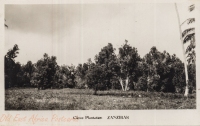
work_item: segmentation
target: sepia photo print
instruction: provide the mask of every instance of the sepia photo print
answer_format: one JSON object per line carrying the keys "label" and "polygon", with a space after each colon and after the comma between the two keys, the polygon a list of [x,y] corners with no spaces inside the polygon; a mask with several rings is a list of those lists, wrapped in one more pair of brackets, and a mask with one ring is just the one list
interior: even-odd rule
{"label": "sepia photo print", "polygon": [[[197,109],[196,99],[196,59],[195,18],[196,4],[190,1],[183,3],[133,3],[98,3],[40,4],[5,4],[4,9],[4,33],[5,38],[4,47],[4,81],[5,111],[20,110],[176,110]],[[87,115],[83,116],[79,115],[73,115],[73,119],[102,119],[102,116],[94,117]],[[124,115],[115,116],[109,115],[105,119],[131,119],[131,117]]]}

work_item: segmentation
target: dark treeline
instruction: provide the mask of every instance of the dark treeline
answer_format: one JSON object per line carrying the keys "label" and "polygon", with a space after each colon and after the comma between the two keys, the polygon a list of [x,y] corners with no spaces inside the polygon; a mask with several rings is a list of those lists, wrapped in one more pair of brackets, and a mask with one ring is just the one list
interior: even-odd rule
{"label": "dark treeline", "polygon": [[[115,49],[111,43],[101,49],[99,53],[95,57],[95,63],[90,59],[85,63],[79,65],[75,67],[74,65],[68,66],[67,65],[59,66],[56,61],[56,56],[49,56],[45,53],[42,58],[35,63],[28,61],[27,64],[23,65],[18,62],[14,60],[17,56],[19,50],[18,45],[14,45],[14,47],[8,51],[8,52],[5,56],[5,88],[18,87],[37,87],[38,89],[55,88],[89,88],[94,89],[95,93],[99,90],[107,90],[112,89],[125,90],[153,91],[162,92],[176,92],[180,93],[184,92],[185,87],[186,83],[185,80],[184,65],[182,61],[175,55],[170,55],[167,51],[159,52],[156,47],[152,47],[146,55],[142,58],[138,53],[137,48],[131,46],[125,42],[119,49],[119,53],[117,56],[115,53]],[[190,93],[196,90],[196,66],[195,62],[188,64],[189,85]]]}

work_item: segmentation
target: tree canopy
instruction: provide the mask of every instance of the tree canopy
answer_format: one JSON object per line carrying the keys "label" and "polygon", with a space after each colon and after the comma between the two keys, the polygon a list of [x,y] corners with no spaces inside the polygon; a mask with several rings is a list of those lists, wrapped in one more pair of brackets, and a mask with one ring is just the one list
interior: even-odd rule
{"label": "tree canopy", "polygon": [[[77,66],[72,65],[70,66],[65,65],[59,66],[57,63],[55,56],[50,56],[45,53],[42,58],[35,63],[28,61],[25,65],[18,63],[20,62],[15,63],[15,59],[17,56],[19,49],[16,44],[12,49],[11,48],[5,56],[5,88],[16,87],[37,87],[38,89],[55,88],[89,88],[94,89],[96,95],[98,90],[121,90],[125,91],[130,90],[150,91],[163,92],[176,92],[183,93],[185,87],[184,64],[175,54],[171,55],[166,51],[161,52],[154,46],[150,49],[148,53],[142,58],[140,56],[136,48],[129,45],[127,39],[124,44],[120,47],[118,55],[116,55],[115,50],[116,50],[111,43],[101,49],[99,53],[94,57],[95,63],[90,58],[86,63],[80,64]],[[196,89],[196,70],[195,72],[196,66],[194,62],[188,65],[190,84],[190,92],[197,90]]]}

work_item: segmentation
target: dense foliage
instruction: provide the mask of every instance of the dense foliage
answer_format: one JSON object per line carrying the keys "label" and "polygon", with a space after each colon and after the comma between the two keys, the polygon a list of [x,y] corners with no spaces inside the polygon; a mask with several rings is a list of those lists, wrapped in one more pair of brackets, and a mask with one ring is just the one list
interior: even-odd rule
{"label": "dense foliage", "polygon": [[[167,51],[159,52],[155,46],[151,48],[149,52],[142,59],[140,56],[136,48],[129,45],[127,39],[124,44],[119,48],[119,52],[116,56],[116,50],[111,43],[101,49],[99,53],[95,56],[94,63],[90,58],[86,63],[80,64],[76,67],[73,65],[69,66],[65,65],[61,66],[58,65],[55,56],[49,56],[45,53],[42,58],[35,63],[28,61],[27,64],[23,65],[18,62],[14,60],[17,56],[19,49],[16,44],[12,49],[11,48],[5,56],[5,88],[16,87],[37,87],[38,89],[55,88],[80,88],[85,89],[87,88],[94,89],[95,93],[99,90],[105,90],[116,89],[125,91],[128,90],[134,90],[150,92],[177,92],[181,93],[184,91],[186,83],[185,81],[184,66],[183,62],[175,55],[170,55]],[[196,66],[195,62],[190,62],[188,65],[189,82],[190,94],[196,90]]]}

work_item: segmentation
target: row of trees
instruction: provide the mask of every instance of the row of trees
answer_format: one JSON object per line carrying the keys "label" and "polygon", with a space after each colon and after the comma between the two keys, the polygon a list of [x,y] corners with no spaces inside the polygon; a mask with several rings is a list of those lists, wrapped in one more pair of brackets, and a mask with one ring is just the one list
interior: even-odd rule
{"label": "row of trees", "polygon": [[[95,63],[93,63],[90,58],[87,63],[79,64],[76,68],[73,65],[69,66],[61,66],[57,65],[56,58],[55,56],[50,57],[46,54],[44,54],[44,57],[34,64],[29,60],[26,65],[21,65],[18,61],[16,64],[14,60],[17,56],[19,48],[16,44],[5,56],[5,88],[14,87],[12,86],[22,87],[26,86],[31,87],[38,87],[38,89],[51,88],[61,88],[66,87],[75,88],[93,88],[96,94],[96,90],[121,89],[124,91],[129,90],[158,91],[169,92],[183,92],[185,87],[185,97],[188,93],[188,89],[190,89],[190,92],[196,89],[196,66],[195,59],[196,61],[195,45],[195,28],[193,27],[186,29],[182,32],[181,29],[181,25],[186,23],[190,24],[195,22],[195,18],[189,18],[180,24],[179,16],[177,8],[175,4],[179,26],[181,42],[184,44],[190,42],[189,46],[187,47],[185,51],[183,46],[183,55],[188,58],[188,64],[185,57],[184,61],[184,65],[181,61],[176,55],[170,55],[166,51],[160,52],[155,48],[157,47],[152,47],[149,52],[142,59],[138,54],[137,49],[127,44],[128,40],[125,40],[125,44],[120,47],[118,56],[114,53],[115,49],[113,47],[111,43],[104,47],[95,57]],[[188,7],[190,12],[195,9],[195,4]],[[5,23],[5,27],[9,28],[8,27]]]}
{"label": "row of trees", "polygon": [[[162,52],[158,51],[156,47],[152,47],[149,52],[142,59],[140,56],[136,48],[129,45],[126,39],[125,42],[119,49],[118,56],[115,52],[115,49],[111,43],[101,49],[99,53],[95,57],[94,62],[92,62],[90,58],[86,63],[80,64],[76,67],[74,65],[68,66],[67,65],[59,66],[56,61],[56,56],[49,56],[45,53],[42,58],[35,63],[28,61],[26,65],[22,65],[14,60],[17,56],[19,48],[16,44],[12,49],[11,48],[5,56],[5,88],[16,87],[37,87],[38,89],[53,88],[90,88],[94,89],[95,93],[99,90],[119,89],[124,91],[131,90],[149,91],[176,92],[182,93],[186,85],[184,71],[184,65],[180,59],[174,55],[170,55],[167,51]],[[195,62],[188,64],[189,84],[190,91],[194,91],[196,88],[196,81]]]}

